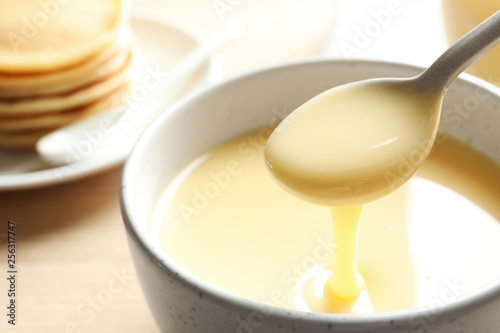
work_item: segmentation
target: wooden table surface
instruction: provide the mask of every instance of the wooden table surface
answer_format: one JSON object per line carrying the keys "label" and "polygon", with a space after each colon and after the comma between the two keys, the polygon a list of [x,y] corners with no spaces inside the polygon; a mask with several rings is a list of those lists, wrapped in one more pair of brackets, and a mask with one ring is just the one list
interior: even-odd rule
{"label": "wooden table surface", "polygon": [[[16,326],[7,324],[7,259],[5,239],[0,238],[0,307],[0,332],[45,332],[49,333],[84,332],[135,332],[154,333],[159,332],[149,312],[141,291],[130,256],[118,200],[121,166],[103,173],[74,182],[39,189],[0,193],[0,237],[7,233],[7,223],[9,219],[16,222],[17,253],[17,309]],[[220,53],[224,61],[224,75],[229,76],[259,67],[318,55],[334,21],[336,13],[334,0],[255,0],[251,1],[203,0],[143,0],[134,4],[155,9],[179,17],[200,27],[209,34],[219,31],[231,21],[240,20],[246,24],[249,30],[247,35],[235,42]]]}

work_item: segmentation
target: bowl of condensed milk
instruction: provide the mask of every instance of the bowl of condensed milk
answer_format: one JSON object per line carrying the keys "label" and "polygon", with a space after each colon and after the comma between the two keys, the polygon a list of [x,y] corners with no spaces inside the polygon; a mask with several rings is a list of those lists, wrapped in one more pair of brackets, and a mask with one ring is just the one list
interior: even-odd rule
{"label": "bowl of condensed milk", "polygon": [[[500,326],[500,194],[500,95],[495,86],[466,74],[456,80],[445,95],[438,136],[430,155],[415,177],[393,193],[366,206],[357,231],[357,251],[351,262],[363,284],[362,296],[353,299],[340,295],[327,297],[324,286],[331,277],[341,277],[343,268],[332,265],[331,258],[349,244],[350,239],[335,239],[329,208],[302,201],[281,189],[267,172],[264,161],[264,147],[275,127],[292,111],[321,92],[341,84],[376,77],[411,77],[423,69],[401,64],[366,61],[309,61],[290,64],[249,73],[187,96],[169,109],[146,131],[126,163],[122,179],[121,204],[135,266],[152,313],[162,332],[443,332],[495,332]],[[388,177],[396,180],[411,167],[412,161],[402,157],[397,167]],[[428,142],[415,142],[415,159]],[[354,122],[348,125],[362,137],[364,130]],[[349,148],[349,143],[339,137],[337,141]],[[373,126],[383,126],[374,117]]]}

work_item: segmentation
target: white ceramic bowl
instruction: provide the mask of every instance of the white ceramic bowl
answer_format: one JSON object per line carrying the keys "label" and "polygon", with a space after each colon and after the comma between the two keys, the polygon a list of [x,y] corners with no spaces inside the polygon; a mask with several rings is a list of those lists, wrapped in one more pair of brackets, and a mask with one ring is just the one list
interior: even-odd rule
{"label": "white ceramic bowl", "polygon": [[[242,332],[364,332],[381,333],[430,332],[434,333],[471,332],[500,332],[500,279],[441,307],[414,309],[368,315],[345,315],[306,313],[267,306],[235,296],[205,283],[185,270],[155,246],[149,232],[153,211],[158,199],[171,179],[189,162],[210,148],[236,135],[268,125],[275,113],[273,109],[290,111],[317,94],[336,85],[373,77],[405,77],[417,74],[422,69],[409,66],[389,63],[358,61],[311,61],[276,67],[243,75],[219,85],[190,95],[177,103],[161,116],[142,137],[125,166],[122,183],[121,202],[131,250],[147,301],[159,327],[164,332]],[[500,163],[500,93],[496,88],[470,76],[462,76],[450,88],[446,95],[443,111],[441,130],[475,147]],[[456,112],[455,104],[462,105],[462,112]]]}

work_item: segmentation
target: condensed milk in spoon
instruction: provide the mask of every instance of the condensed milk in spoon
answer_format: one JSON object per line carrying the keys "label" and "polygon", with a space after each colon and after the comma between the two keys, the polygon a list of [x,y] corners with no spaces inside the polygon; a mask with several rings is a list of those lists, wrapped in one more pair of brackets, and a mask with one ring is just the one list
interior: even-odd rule
{"label": "condensed milk in spoon", "polygon": [[[308,306],[319,312],[337,312],[368,313],[373,311],[362,277],[357,272],[357,235],[364,205],[386,196],[405,184],[420,168],[431,150],[438,128],[442,98],[446,89],[463,70],[500,40],[500,12],[497,12],[458,41],[421,75],[410,79],[380,79],[358,82],[334,88],[315,97],[290,114],[274,131],[267,144],[265,154],[266,164],[273,178],[285,189],[301,199],[316,204],[330,207],[333,224],[335,250],[332,263],[323,268],[330,274],[321,287],[305,294],[304,299]],[[400,173],[402,161],[410,161],[410,167]]]}

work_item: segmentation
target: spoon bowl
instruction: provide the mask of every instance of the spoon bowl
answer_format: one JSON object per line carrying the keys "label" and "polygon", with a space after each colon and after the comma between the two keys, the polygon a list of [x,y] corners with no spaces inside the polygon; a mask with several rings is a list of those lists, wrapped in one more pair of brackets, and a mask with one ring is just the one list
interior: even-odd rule
{"label": "spoon bowl", "polygon": [[353,83],[328,90],[318,95],[295,110],[278,126],[269,139],[265,153],[266,165],[273,178],[285,189],[302,199],[316,204],[330,206],[354,206],[363,205],[386,196],[407,182],[418,170],[430,152],[438,129],[443,94],[454,79],[466,68],[500,40],[500,10],[472,30],[453,45],[426,70],[421,75],[407,79],[378,79]]}
{"label": "spoon bowl", "polygon": [[362,205],[388,195],[408,181],[417,171],[429,153],[437,131],[443,93],[439,90],[416,89],[408,79],[375,79],[348,84],[331,89],[315,97],[301,106],[282,122],[271,136],[266,146],[265,159],[272,176],[279,184],[293,194],[312,203],[328,206],[349,205]]}

